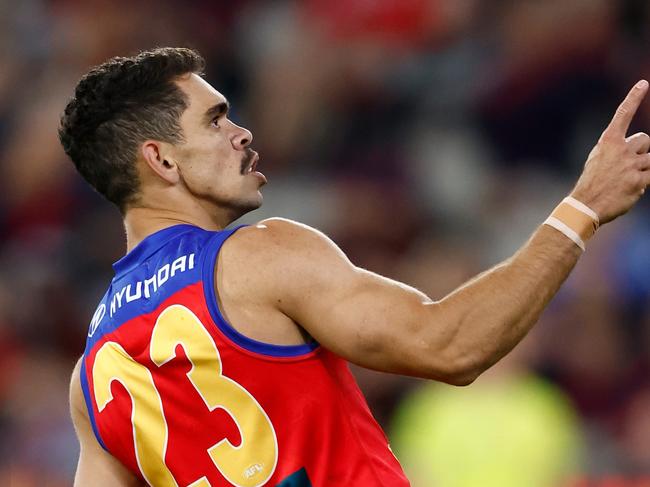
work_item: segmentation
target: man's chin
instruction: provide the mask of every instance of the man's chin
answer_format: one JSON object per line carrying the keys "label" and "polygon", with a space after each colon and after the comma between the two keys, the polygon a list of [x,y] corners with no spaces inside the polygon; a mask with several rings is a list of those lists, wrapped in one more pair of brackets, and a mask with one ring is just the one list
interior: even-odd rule
{"label": "man's chin", "polygon": [[257,191],[256,198],[255,196],[254,201],[251,201],[251,204],[248,211],[252,211],[261,207],[263,203],[263,196],[261,190],[261,186]]}

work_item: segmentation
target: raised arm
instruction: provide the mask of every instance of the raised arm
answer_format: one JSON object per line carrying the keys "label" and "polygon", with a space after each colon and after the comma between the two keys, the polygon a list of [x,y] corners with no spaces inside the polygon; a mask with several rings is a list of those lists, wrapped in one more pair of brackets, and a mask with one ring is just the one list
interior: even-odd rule
{"label": "raised arm", "polygon": [[[534,325],[543,309],[557,291],[578,260],[581,250],[574,242],[557,230],[546,225],[540,226],[526,244],[511,258],[473,279],[440,301],[434,301],[415,289],[354,266],[331,240],[318,231],[286,220],[270,219],[241,232],[237,239],[246,250],[246,268],[257,275],[255,290],[265,295],[269,303],[301,326],[325,347],[359,365],[374,369],[431,378],[459,385],[468,384],[512,349]],[[630,92],[589,157],[585,169],[572,194],[596,212],[603,224],[626,212],[638,199],[650,181],[649,137],[644,134],[624,138],[630,121],[647,90],[647,83],[640,83]]]}
{"label": "raised arm", "polygon": [[99,487],[144,487],[144,485],[116,459],[103,449],[96,440],[89,419],[80,383],[80,360],[76,365],[73,372],[70,387],[70,403],[72,420],[80,443],[80,454],[74,483],[74,487],[84,487],[88,486]]}

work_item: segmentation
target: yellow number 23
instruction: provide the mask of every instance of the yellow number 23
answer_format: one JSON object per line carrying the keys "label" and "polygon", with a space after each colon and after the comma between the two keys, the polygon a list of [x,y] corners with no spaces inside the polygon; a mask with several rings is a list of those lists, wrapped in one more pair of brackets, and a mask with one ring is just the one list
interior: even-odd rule
{"label": "yellow number 23", "polygon": [[[153,329],[150,346],[150,359],[159,367],[175,358],[175,350],[178,345],[182,347],[192,366],[187,376],[209,410],[221,408],[232,418],[240,432],[241,444],[235,447],[226,437],[206,450],[217,469],[229,482],[238,487],[257,487],[266,483],[275,470],[278,456],[277,438],[273,427],[266,413],[254,397],[238,383],[223,375],[220,354],[213,339],[194,313],[183,305],[172,305],[161,313]],[[100,414],[113,398],[111,390],[112,381],[119,381],[130,395],[132,404],[131,418],[136,459],[143,476],[148,483],[156,487],[179,486],[165,463],[168,435],[168,430],[161,399],[150,370],[135,360],[116,342],[105,342],[97,353],[92,371],[95,397]],[[211,487],[204,475],[187,487]]]}

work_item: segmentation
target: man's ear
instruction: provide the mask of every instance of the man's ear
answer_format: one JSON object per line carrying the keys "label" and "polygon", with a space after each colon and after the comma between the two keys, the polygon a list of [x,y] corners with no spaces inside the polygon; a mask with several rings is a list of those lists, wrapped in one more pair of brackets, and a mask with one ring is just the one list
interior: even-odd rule
{"label": "man's ear", "polygon": [[177,183],[180,177],[177,164],[171,156],[168,144],[159,141],[151,140],[146,140],[141,146],[141,153],[144,160],[148,167],[156,174],[164,180],[171,184]]}

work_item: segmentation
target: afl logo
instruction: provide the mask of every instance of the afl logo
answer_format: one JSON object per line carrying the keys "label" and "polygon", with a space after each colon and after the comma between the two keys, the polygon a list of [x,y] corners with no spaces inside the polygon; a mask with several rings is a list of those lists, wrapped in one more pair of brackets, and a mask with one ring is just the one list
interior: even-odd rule
{"label": "afl logo", "polygon": [[88,334],[88,337],[92,337],[102,320],[105,315],[106,311],[106,306],[102,303],[97,309],[94,314],[91,321]]}

